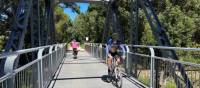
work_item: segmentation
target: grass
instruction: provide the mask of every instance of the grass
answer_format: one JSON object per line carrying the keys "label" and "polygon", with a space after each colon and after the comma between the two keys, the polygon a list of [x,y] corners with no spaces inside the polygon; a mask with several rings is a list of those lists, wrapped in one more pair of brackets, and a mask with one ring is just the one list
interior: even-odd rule
{"label": "grass", "polygon": [[166,86],[166,88],[177,88],[177,87],[174,81],[172,81],[174,79],[170,79],[171,81],[167,81]]}
{"label": "grass", "polygon": [[85,47],[85,45],[84,44],[80,44],[80,47],[84,49]]}
{"label": "grass", "polygon": [[180,60],[183,61],[195,63],[200,64],[200,58],[195,58],[189,57],[185,58],[187,57],[180,57]]}
{"label": "grass", "polygon": [[140,74],[140,76],[138,78],[139,81],[148,86],[150,86],[150,79],[146,76],[144,74]]}

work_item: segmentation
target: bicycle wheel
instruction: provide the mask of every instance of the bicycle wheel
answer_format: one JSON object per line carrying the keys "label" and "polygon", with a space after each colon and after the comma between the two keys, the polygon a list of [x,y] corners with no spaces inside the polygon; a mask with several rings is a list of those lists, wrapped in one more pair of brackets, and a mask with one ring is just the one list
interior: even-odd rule
{"label": "bicycle wheel", "polygon": [[116,67],[115,72],[115,80],[117,88],[122,88],[122,75],[118,67]]}

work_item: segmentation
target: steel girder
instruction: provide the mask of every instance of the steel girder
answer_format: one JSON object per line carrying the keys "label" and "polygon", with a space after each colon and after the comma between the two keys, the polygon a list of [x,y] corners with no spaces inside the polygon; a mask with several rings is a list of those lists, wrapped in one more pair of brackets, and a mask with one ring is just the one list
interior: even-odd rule
{"label": "steel girder", "polygon": [[[138,3],[144,11],[148,21],[150,25],[154,36],[156,40],[158,45],[161,46],[171,46],[170,42],[166,33],[164,29],[159,21],[159,20],[153,9],[153,8],[149,0],[138,0],[139,3]],[[173,73],[176,74],[175,72],[175,67],[178,66],[179,71],[180,71],[185,83],[187,88],[192,88],[191,83],[185,71],[183,66],[181,64],[177,64],[169,68],[173,69]],[[171,58],[174,59],[178,60],[178,58],[174,50],[161,50],[161,53],[163,57]],[[181,79],[176,75],[176,77],[174,79],[176,83],[178,88],[182,88],[181,82],[180,81]]]}
{"label": "steel girder", "polygon": [[41,35],[42,35],[41,39],[42,37],[42,45],[47,45],[55,43],[54,38],[55,40],[55,30],[54,19],[53,15],[54,17],[53,11],[54,1],[52,0],[45,0],[45,7],[44,22],[43,24],[44,30],[43,29]]}
{"label": "steel girder", "polygon": [[44,0],[45,4],[45,6],[43,16],[42,18],[44,18],[40,21],[42,22],[42,26],[41,30],[42,28],[41,33],[41,38],[42,46],[50,44],[49,43],[49,41],[50,37],[49,39],[50,33],[49,29],[50,31],[49,26],[50,28],[50,1],[48,0]]}
{"label": "steel girder", "polygon": [[110,28],[109,29],[110,23],[109,21],[111,17],[111,14],[110,14],[112,10],[111,9],[112,5],[111,7],[111,2],[109,2],[108,5],[107,12],[106,16],[104,29],[103,33],[102,37],[103,35],[102,43],[105,43],[107,39],[106,39],[108,35],[109,30]]}
{"label": "steel girder", "polygon": [[[19,50],[23,48],[25,35],[28,23],[28,19],[29,17],[30,11],[32,4],[32,0],[19,0],[19,3],[16,11],[16,15],[15,13],[13,24],[11,26],[11,30],[10,28],[11,33],[5,47],[5,52],[9,52]],[[3,75],[4,73],[4,65],[6,61],[6,59],[2,59],[4,60],[0,60],[1,69],[0,72],[1,74],[0,75]],[[18,61],[16,61],[16,65],[17,65]],[[16,67],[18,66],[14,66]]]}
{"label": "steel girder", "polygon": [[13,24],[10,30],[11,30],[11,34],[10,34],[8,42],[6,43],[5,50],[6,52],[15,51],[23,48],[24,39],[26,31],[27,26],[28,24],[28,20],[30,12],[30,11],[32,4],[32,0],[20,0],[19,3],[15,17],[15,21],[14,19]]}
{"label": "steel girder", "polygon": [[124,34],[125,33],[121,30],[123,30],[121,24],[119,16],[116,14],[119,13],[117,9],[117,5],[116,7],[114,3],[112,8],[113,12],[112,14],[113,20],[112,18],[113,21],[111,22],[115,23],[113,25],[113,31],[114,33],[118,33],[120,35],[119,40],[122,42],[120,43],[125,43]]}
{"label": "steel girder", "polygon": [[31,28],[31,44],[32,46],[31,45],[32,48],[35,47],[41,46],[41,42],[40,31],[40,12],[39,8],[40,10],[39,5],[39,0],[34,0],[33,3],[31,10],[30,18],[30,22],[31,26],[30,24]]}
{"label": "steel girder", "polygon": [[139,41],[138,36],[139,38],[138,33],[138,23],[139,19],[138,21],[139,16],[138,18],[139,11],[138,0],[131,0],[131,15],[132,19],[131,26],[130,36],[131,34],[130,39],[131,37],[130,43],[134,45],[138,45],[139,43]]}
{"label": "steel girder", "polygon": [[[131,19],[132,17],[131,23],[130,38],[130,44],[134,45],[138,45],[139,43],[139,37],[138,33],[139,35],[138,29],[138,25],[139,19],[138,21],[139,16],[138,18],[139,12],[138,0],[131,0],[131,6],[130,4],[131,8],[130,6],[131,10]],[[134,62],[136,63],[133,63],[133,66],[129,66],[129,67],[133,67],[129,69],[133,69],[132,68],[135,70],[133,71],[128,71],[128,73],[133,75],[133,76],[137,78],[137,72],[138,74],[137,70],[137,66],[136,62],[139,62],[135,60],[137,59],[130,59],[129,61],[130,63]],[[133,48],[132,49],[133,52],[137,52],[137,49]],[[134,56],[134,58],[137,58],[137,56]]]}
{"label": "steel girder", "polygon": [[54,8],[55,4],[54,6],[54,0],[51,0],[50,7],[51,7],[50,10],[50,27],[49,25],[50,29],[50,35],[51,39],[49,40],[51,40],[50,44],[55,44],[56,43],[55,38],[55,32],[56,34],[55,29],[54,15]]}
{"label": "steel girder", "polygon": [[[37,47],[41,46],[41,36],[40,38],[41,33],[39,32],[41,32],[40,27],[40,8],[39,4],[40,4],[39,0],[33,0],[32,5],[33,3],[31,10],[30,19],[29,17],[30,21],[31,35],[31,47],[34,48],[32,47]],[[31,56],[33,61],[34,60],[37,58],[37,52],[32,52]],[[37,84],[37,80],[38,80],[36,76],[34,78],[33,76],[34,84]],[[37,74],[37,70],[35,69],[31,70],[33,71],[33,74]],[[37,86],[33,85],[33,88],[37,88]]]}
{"label": "steel girder", "polygon": [[[54,16],[53,12],[54,4],[54,0],[44,0],[45,4],[45,7],[42,8],[44,8],[44,12],[39,12],[42,14],[40,18],[40,37],[41,43],[40,41],[41,46],[47,45],[55,43],[55,30],[54,19],[53,15]],[[43,11],[42,9],[41,11]]]}
{"label": "steel girder", "polygon": [[[45,12],[39,12],[43,10],[39,10],[44,8],[40,8],[39,1],[40,0],[19,0],[18,6],[14,16],[14,20],[10,30],[11,32],[8,40],[5,47],[5,52],[12,52],[18,50],[23,49],[25,44],[23,43],[28,43],[26,42],[25,41],[25,36],[27,33],[27,28],[29,24],[31,30],[29,31],[31,34],[31,42],[28,42],[29,43],[31,44],[31,47],[36,47],[44,45],[53,44],[54,42],[55,30],[53,14],[53,8],[54,4],[53,0],[45,0]],[[4,71],[4,67],[5,61],[8,59],[1,59],[0,62],[1,69],[0,72],[1,73],[0,76],[3,75]],[[41,21],[40,17],[42,16],[41,14],[45,15],[45,21],[42,19]],[[19,59],[17,59],[18,61],[16,61],[16,66],[14,67],[17,67],[19,63],[18,63]],[[41,24],[42,23],[44,24],[41,26],[45,26],[45,29],[44,29],[40,26]],[[33,52],[32,57],[33,58],[35,58]],[[27,37],[29,37],[28,35]]]}
{"label": "steel girder", "polygon": [[[107,16],[106,17],[104,30],[103,35],[103,41],[102,42],[106,41],[106,37],[110,36],[109,35],[110,30],[111,31],[115,33],[118,33],[120,35],[120,39],[119,39],[123,44],[124,42],[124,34],[122,30],[122,27],[120,22],[119,17],[117,14],[118,12],[116,4],[115,6],[115,1],[113,0],[114,1],[110,1],[108,4]],[[110,27],[112,27],[112,31],[111,28]]]}

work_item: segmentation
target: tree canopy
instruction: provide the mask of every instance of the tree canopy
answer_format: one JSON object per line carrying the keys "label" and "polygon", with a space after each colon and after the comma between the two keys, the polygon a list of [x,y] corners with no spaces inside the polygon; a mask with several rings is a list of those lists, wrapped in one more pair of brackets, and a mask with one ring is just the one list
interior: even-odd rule
{"label": "tree canopy", "polygon": [[[162,24],[162,25],[166,31],[173,46],[188,47],[200,47],[200,1],[198,0],[152,0],[151,2]],[[83,13],[80,12],[80,7],[75,3],[63,3],[63,5],[61,5],[55,6],[55,10],[54,14],[56,31],[56,41],[59,42],[69,42],[72,38],[76,38],[80,41],[84,43],[85,37],[89,37],[90,42],[102,43],[103,33],[104,28],[105,30],[105,23],[107,12],[108,5],[104,4],[90,4],[88,8],[87,12]],[[125,43],[129,43],[130,41],[130,35],[131,23],[130,0],[118,0],[116,3],[117,14],[120,21],[121,26],[125,36]],[[139,40],[140,44],[150,45],[154,45],[157,43],[156,42],[152,34],[151,28],[146,18],[143,10],[139,8]],[[3,49],[3,45],[5,44],[6,38],[7,35],[5,35],[6,31],[8,31],[10,24],[10,20],[7,20],[1,13],[0,24],[1,28],[0,35],[0,49]],[[68,15],[64,13],[63,7],[64,8],[72,8],[74,12],[78,13],[79,14],[73,22]]]}
{"label": "tree canopy", "polygon": [[[180,2],[181,1],[175,0],[154,0],[152,1],[151,1],[160,20],[168,35],[173,46],[190,47],[199,47],[199,38],[200,15],[199,8],[200,10],[200,5],[199,0],[184,0]],[[104,29],[107,8],[105,5],[101,4],[90,4],[90,5],[87,12],[86,13],[82,13],[77,17],[73,23],[73,27],[70,28],[71,32],[75,36],[82,40],[87,36],[90,38],[91,42],[101,42],[102,38],[102,34]],[[117,8],[119,17],[121,22],[122,28],[125,32],[126,42],[127,44],[130,38],[128,38],[130,34],[128,33],[130,29],[131,16],[130,15],[130,1],[118,0],[117,3]],[[144,10],[140,9],[139,14],[139,33],[140,37],[139,40],[141,44],[155,45],[156,43],[155,39],[154,38],[150,29],[149,23],[148,23],[144,14]],[[74,32],[71,31],[73,30]]]}
{"label": "tree canopy", "polygon": [[[172,46],[181,47],[200,47],[200,1],[198,0],[181,0],[183,1],[177,0],[152,0],[151,2],[158,17],[167,34],[172,45]],[[85,37],[89,37],[89,42],[101,43],[103,38],[103,29],[104,31],[107,9],[107,5],[103,4],[90,4],[87,12],[85,13],[80,13],[74,21],[72,26],[67,28],[65,32],[68,41],[73,38],[75,38],[84,43]],[[119,18],[122,28],[121,30],[123,30],[125,37],[125,43],[130,43],[131,18],[130,5],[130,0],[125,1],[123,0],[118,0],[116,3],[117,14]],[[144,45],[155,45],[157,44],[145,15],[144,11],[141,9],[139,9],[139,22],[138,26],[139,32],[139,44]],[[191,56],[197,56],[200,54],[198,53],[190,53],[189,57],[183,60],[189,61],[187,60],[200,63],[200,60],[193,57],[191,59]],[[186,56],[186,54],[181,52],[177,52],[178,55]]]}

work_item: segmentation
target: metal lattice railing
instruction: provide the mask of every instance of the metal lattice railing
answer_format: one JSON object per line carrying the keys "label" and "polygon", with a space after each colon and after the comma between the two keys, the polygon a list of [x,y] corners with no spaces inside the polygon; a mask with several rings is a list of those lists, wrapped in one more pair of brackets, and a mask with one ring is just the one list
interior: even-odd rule
{"label": "metal lattice railing", "polygon": [[[160,57],[158,54],[159,52],[156,51],[161,50],[175,50],[180,58],[187,58],[189,57],[185,55],[190,55],[192,51],[195,55],[193,58],[196,58],[196,60],[200,59],[200,48],[191,48],[171,47],[153,46],[133,45],[134,46],[127,45],[123,45],[126,49],[125,54],[126,52],[126,58],[123,65],[124,69],[124,73],[125,71],[129,76],[134,78],[135,79],[141,84],[146,87],[155,88],[187,88],[186,82],[185,82],[183,76],[182,78],[181,73],[179,70],[178,65],[181,65],[184,69],[187,76],[188,77],[191,84],[191,88],[199,88],[200,86],[200,64],[188,62],[181,61],[179,60],[175,60],[171,58]],[[85,45],[86,51],[87,51],[93,55],[94,57],[101,58],[104,60],[106,60],[107,55],[106,51],[107,45],[103,44],[91,43],[86,43]],[[139,49],[138,52],[129,52],[132,47]]]}
{"label": "metal lattice railing", "polygon": [[[6,61],[5,68],[4,67],[5,72],[6,72],[4,76],[0,78],[0,88],[47,88],[51,81],[58,68],[64,57],[65,53],[65,48],[66,44],[58,44],[54,45],[46,46],[34,48],[22,50],[17,51],[12,53],[4,54],[0,56],[1,59],[7,58],[8,59],[15,59],[13,60]],[[25,65],[18,68],[13,68],[13,66],[15,66],[9,63],[13,63],[14,64],[18,56],[22,54],[33,52],[34,52],[37,51],[38,53],[37,58],[31,62]],[[44,54],[44,49],[48,50],[48,54]],[[9,64],[11,65],[8,65]]]}

